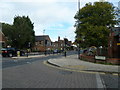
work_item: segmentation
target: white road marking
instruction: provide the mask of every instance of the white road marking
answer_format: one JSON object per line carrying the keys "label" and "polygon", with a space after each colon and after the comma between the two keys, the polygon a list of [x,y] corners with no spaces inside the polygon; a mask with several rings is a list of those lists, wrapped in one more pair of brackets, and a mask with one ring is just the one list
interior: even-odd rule
{"label": "white road marking", "polygon": [[106,88],[104,84],[104,83],[100,77],[99,73],[96,73],[97,86],[97,88],[101,88],[105,89]]}

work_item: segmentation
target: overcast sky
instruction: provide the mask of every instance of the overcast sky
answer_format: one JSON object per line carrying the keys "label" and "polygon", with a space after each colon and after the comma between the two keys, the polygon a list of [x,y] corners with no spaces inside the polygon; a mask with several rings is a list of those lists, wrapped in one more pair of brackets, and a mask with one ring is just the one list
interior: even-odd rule
{"label": "overcast sky", "polygon": [[[8,23],[9,24],[13,24],[13,20],[15,16],[21,16],[26,15],[24,16],[29,16],[31,20],[34,24],[34,27],[35,35],[43,35],[43,30],[45,30],[45,35],[49,35],[52,41],[58,40],[57,39],[59,35],[61,38],[62,39],[66,37],[67,38],[72,41],[74,41],[75,34],[74,32],[75,30],[74,26],[75,22],[74,16],[76,13],[78,9],[77,0],[0,0],[0,22]],[[100,0],[81,0],[81,6],[82,8],[85,4],[85,3],[98,1]],[[114,4],[114,6],[118,6],[118,1],[120,1],[120,0],[106,0]]]}

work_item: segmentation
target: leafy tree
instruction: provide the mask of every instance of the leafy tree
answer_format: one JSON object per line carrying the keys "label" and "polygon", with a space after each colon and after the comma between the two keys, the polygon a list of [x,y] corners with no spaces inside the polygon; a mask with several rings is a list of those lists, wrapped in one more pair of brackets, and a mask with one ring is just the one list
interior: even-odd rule
{"label": "leafy tree", "polygon": [[14,47],[15,46],[18,48],[27,48],[33,46],[35,41],[35,37],[33,28],[34,28],[33,24],[28,16],[27,17],[23,16],[22,17],[18,16],[17,15],[14,19],[13,26],[14,30],[13,28],[14,33],[12,41],[13,40]]}
{"label": "leafy tree", "polygon": [[6,37],[7,39],[6,43],[8,43],[6,44],[12,46],[12,37],[14,34],[13,30],[12,32],[13,28],[13,25],[8,24],[4,23],[2,23],[2,31]]}
{"label": "leafy tree", "polygon": [[23,16],[22,17],[18,16],[14,17],[14,20],[13,25],[11,25],[3,23],[2,26],[2,30],[5,35],[8,39],[7,44],[13,46],[11,47],[15,47],[21,49],[29,48],[33,46],[35,41],[35,33],[33,29],[34,29],[34,25],[33,24],[28,16],[27,17]]}
{"label": "leafy tree", "polygon": [[[109,33],[109,28],[114,26],[116,23],[114,10],[114,6],[110,3],[106,2],[95,2],[94,4],[88,3],[81,9],[77,12],[74,18],[77,20],[75,24],[76,29],[75,34],[76,32],[76,41],[81,42],[81,46],[84,47],[86,47],[93,46],[93,45],[98,47],[101,46],[107,46],[108,37]],[[85,43],[82,43],[83,42]]]}

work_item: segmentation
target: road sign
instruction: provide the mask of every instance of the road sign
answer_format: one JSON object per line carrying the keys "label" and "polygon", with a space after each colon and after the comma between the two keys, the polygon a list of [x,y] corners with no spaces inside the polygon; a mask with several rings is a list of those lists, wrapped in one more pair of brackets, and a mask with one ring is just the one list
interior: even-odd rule
{"label": "road sign", "polygon": [[106,57],[104,56],[95,56],[95,59],[104,60],[106,60]]}
{"label": "road sign", "polygon": [[117,43],[117,45],[120,45],[120,43]]}

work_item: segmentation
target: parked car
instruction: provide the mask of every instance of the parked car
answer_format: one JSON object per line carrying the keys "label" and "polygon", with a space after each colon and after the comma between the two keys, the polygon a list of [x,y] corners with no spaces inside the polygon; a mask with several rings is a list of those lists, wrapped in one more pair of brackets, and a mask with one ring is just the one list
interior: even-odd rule
{"label": "parked car", "polygon": [[52,53],[58,53],[58,50],[56,49],[52,51],[54,52]]}
{"label": "parked car", "polygon": [[15,48],[3,48],[1,49],[2,53],[2,56],[5,57],[10,57],[17,56],[17,51],[20,51],[20,54],[21,56],[25,54],[23,51],[19,50],[18,50]]}
{"label": "parked car", "polygon": [[95,46],[91,46],[88,50],[88,55],[93,56],[91,55],[96,55],[97,49]]}

